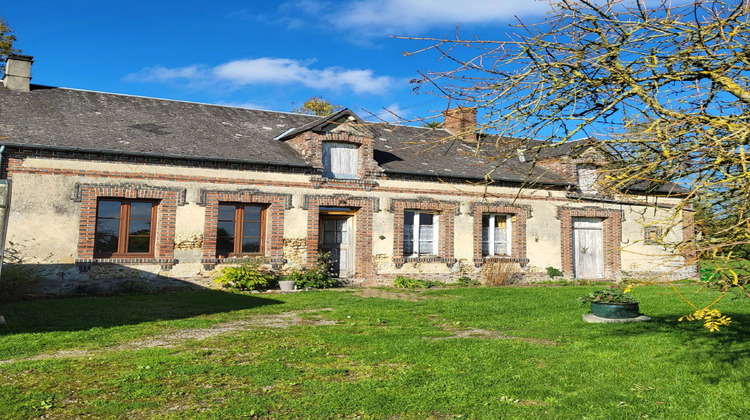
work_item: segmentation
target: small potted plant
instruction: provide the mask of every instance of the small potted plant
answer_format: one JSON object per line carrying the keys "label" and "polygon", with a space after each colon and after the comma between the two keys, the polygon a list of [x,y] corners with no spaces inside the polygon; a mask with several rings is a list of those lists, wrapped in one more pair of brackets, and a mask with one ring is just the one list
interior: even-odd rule
{"label": "small potted plant", "polygon": [[581,304],[590,303],[591,312],[595,315],[602,318],[617,319],[621,319],[634,318],[639,316],[639,301],[630,294],[630,287],[610,286],[610,289],[601,289],[597,290],[577,299]]}
{"label": "small potted plant", "polygon": [[295,289],[296,283],[300,275],[298,271],[294,271],[282,277],[281,278],[278,283],[281,291],[294,291]]}

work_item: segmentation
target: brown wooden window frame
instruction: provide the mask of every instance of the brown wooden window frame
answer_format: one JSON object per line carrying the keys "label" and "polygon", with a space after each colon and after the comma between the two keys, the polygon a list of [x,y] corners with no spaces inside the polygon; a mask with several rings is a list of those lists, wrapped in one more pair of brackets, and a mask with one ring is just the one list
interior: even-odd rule
{"label": "brown wooden window frame", "polygon": [[[242,256],[260,256],[265,255],[266,225],[267,205],[255,203],[231,202],[219,202],[217,210],[217,223],[216,238],[217,242],[215,252],[217,258],[222,258]],[[260,219],[259,252],[242,252],[242,238],[246,237],[243,232],[244,226],[244,215],[246,207],[255,207],[260,209]],[[219,243],[218,224],[223,221],[218,214],[218,212],[221,206],[235,206],[234,225],[234,250],[226,255],[220,254]],[[236,241],[238,237],[241,241]]]}
{"label": "brown wooden window frame", "polygon": [[[159,202],[155,200],[132,199],[112,198],[99,198],[97,201],[97,206],[95,234],[94,255],[97,258],[153,258],[155,254],[155,246],[158,206]],[[100,206],[102,202],[115,202],[120,204],[120,210],[118,232],[118,240],[117,251],[113,252],[102,252],[97,249],[97,243],[96,236],[100,219]],[[128,252],[129,242],[130,237],[131,207],[132,203],[148,203],[152,205],[150,219],[149,248],[149,252]]]}

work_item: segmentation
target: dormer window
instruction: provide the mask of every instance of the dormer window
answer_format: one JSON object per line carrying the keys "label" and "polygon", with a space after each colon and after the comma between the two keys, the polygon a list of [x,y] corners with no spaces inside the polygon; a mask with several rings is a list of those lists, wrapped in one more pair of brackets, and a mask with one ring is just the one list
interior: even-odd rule
{"label": "dormer window", "polygon": [[352,179],[356,179],[358,171],[358,145],[349,143],[327,142],[323,142],[322,149],[323,176],[327,178]]}
{"label": "dormer window", "polygon": [[593,165],[587,165],[577,165],[577,173],[578,183],[580,191],[584,194],[597,194],[597,167]]}

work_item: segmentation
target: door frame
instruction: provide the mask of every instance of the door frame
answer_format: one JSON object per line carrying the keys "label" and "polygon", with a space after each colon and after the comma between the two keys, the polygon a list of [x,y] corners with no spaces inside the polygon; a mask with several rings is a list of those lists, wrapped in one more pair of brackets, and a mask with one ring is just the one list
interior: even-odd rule
{"label": "door frame", "polygon": [[354,265],[356,248],[355,250],[355,220],[356,210],[342,209],[340,210],[321,210],[319,214],[318,227],[318,237],[317,241],[319,251],[322,251],[321,245],[323,245],[324,235],[324,222],[327,220],[346,220],[348,231],[347,235],[348,243],[348,251],[347,260],[348,272],[340,273],[340,267],[337,273],[333,273],[336,278],[347,278],[353,276],[355,269]]}
{"label": "door frame", "polygon": [[621,259],[622,223],[625,219],[623,210],[619,209],[589,206],[583,207],[573,207],[569,205],[557,206],[557,214],[560,221],[561,261],[562,269],[566,276],[574,277],[573,256],[573,234],[572,217],[591,217],[603,219],[604,275],[608,279],[618,279],[622,276],[621,265]]}
{"label": "door frame", "polygon": [[[575,279],[601,279],[605,277],[605,256],[604,233],[604,219],[596,217],[574,217],[571,219],[572,237],[572,247],[573,271]],[[595,274],[583,273],[587,275],[581,275],[581,270],[579,254],[580,239],[586,236],[581,236],[585,232],[598,232],[598,257],[595,263]],[[577,223],[585,224],[585,226],[576,227]]]}

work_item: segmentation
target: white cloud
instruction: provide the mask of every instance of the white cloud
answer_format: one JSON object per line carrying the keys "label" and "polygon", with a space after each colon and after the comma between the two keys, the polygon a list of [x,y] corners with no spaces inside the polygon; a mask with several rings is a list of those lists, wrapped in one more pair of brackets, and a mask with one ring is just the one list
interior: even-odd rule
{"label": "white cloud", "polygon": [[403,109],[396,103],[395,103],[383,108],[379,111],[372,114],[372,119],[379,121],[393,123],[403,122],[408,120],[411,116],[411,112],[407,109]]}
{"label": "white cloud", "polygon": [[351,3],[349,7],[345,7],[332,19],[338,27],[382,34],[415,34],[432,27],[460,24],[479,23],[484,24],[510,20],[515,16],[541,15],[549,10],[549,5],[546,1],[524,0],[464,0],[460,1],[452,0],[362,0]]}
{"label": "white cloud", "polygon": [[190,66],[170,69],[162,66],[147,67],[135,73],[128,74],[125,78],[130,81],[145,82],[160,82],[177,79],[200,79],[205,73],[205,66],[195,65]]}
{"label": "white cloud", "polygon": [[340,67],[330,67],[319,69],[312,67],[313,61],[302,61],[293,59],[264,57],[264,58],[231,61],[212,68],[200,65],[193,65],[180,68],[148,67],[125,77],[129,81],[164,82],[189,78],[192,84],[215,82],[228,84],[234,87],[274,84],[280,85],[299,84],[312,88],[327,90],[350,90],[360,94],[367,93],[375,94],[385,92],[395,81],[387,76],[376,76],[371,69],[348,69]]}
{"label": "white cloud", "polygon": [[272,110],[272,107],[268,105],[265,105],[253,102],[240,102],[224,101],[220,101],[216,103],[219,105],[232,107],[239,108],[244,108],[256,110]]}

